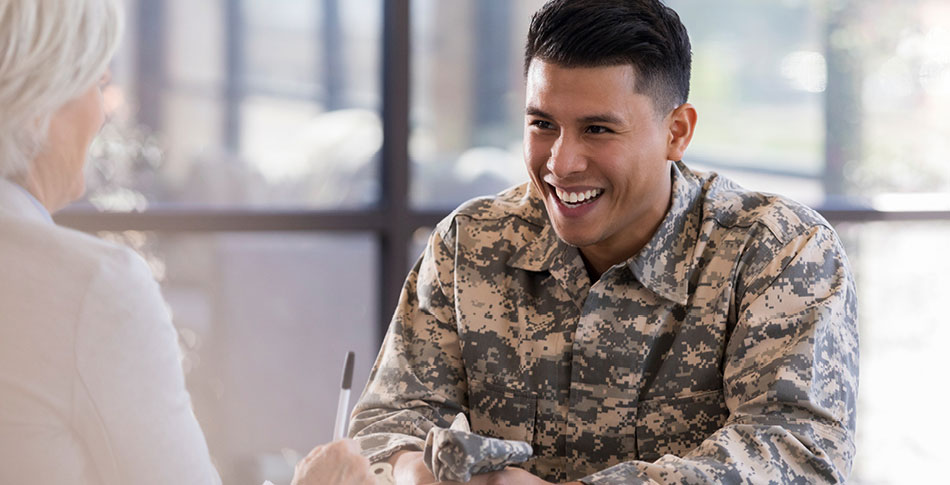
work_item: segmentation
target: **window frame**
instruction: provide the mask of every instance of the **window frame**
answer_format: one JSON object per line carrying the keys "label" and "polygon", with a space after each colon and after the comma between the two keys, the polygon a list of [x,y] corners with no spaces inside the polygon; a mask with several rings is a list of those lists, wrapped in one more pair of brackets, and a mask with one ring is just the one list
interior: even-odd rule
{"label": "window frame", "polygon": [[[99,212],[90,207],[70,207],[54,216],[57,223],[86,232],[131,230],[169,233],[276,232],[352,232],[371,233],[377,238],[379,255],[378,285],[379,299],[377,340],[381,341],[387,330],[410,264],[408,253],[414,233],[420,228],[432,227],[448,214],[450,210],[423,210],[412,207],[410,199],[411,167],[409,155],[411,58],[410,0],[383,0],[381,88],[384,141],[379,158],[381,191],[378,206],[355,210],[300,210],[225,208],[156,204],[141,212],[115,213]],[[165,26],[167,18],[164,2],[138,1],[134,9],[137,20],[136,90],[140,104],[139,122],[152,127],[161,126],[161,92],[167,85],[167,73],[162,63],[153,60],[165,58]],[[240,138],[240,105],[247,93],[243,81],[244,55],[240,41],[243,29],[240,0],[225,0],[226,32],[225,144],[236,149]],[[831,201],[816,208],[831,224],[891,221],[950,220],[950,210],[883,211]],[[834,97],[825,96],[826,133],[837,132],[841,121],[829,106]],[[826,167],[839,165],[840,152],[825,148]],[[334,8],[337,0],[320,0]],[[837,58],[830,54],[829,63]]]}

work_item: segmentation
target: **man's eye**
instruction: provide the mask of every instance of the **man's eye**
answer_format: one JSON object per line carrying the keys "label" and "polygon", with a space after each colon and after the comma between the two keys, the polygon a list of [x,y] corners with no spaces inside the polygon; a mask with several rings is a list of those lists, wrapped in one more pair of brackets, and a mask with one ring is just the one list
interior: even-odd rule
{"label": "man's eye", "polygon": [[609,133],[612,131],[611,130],[605,127],[601,126],[591,126],[586,130],[590,133],[595,134],[600,134]]}
{"label": "man's eye", "polygon": [[549,129],[553,128],[553,126],[550,122],[542,120],[535,120],[530,123],[531,126],[541,129]]}

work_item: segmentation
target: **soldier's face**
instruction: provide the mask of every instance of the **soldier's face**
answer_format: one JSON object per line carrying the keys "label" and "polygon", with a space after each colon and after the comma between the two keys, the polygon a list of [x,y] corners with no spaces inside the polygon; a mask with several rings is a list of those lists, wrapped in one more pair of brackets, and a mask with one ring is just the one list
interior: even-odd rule
{"label": "soldier's face", "polygon": [[526,165],[533,183],[543,197],[552,225],[561,239],[579,248],[619,253],[643,230],[642,224],[646,221],[654,228],[659,221],[654,220],[658,210],[661,218],[669,204],[670,186],[669,147],[672,139],[666,119],[654,113],[652,98],[635,92],[635,71],[631,65],[584,68],[568,68],[534,59],[527,75],[524,145]]}

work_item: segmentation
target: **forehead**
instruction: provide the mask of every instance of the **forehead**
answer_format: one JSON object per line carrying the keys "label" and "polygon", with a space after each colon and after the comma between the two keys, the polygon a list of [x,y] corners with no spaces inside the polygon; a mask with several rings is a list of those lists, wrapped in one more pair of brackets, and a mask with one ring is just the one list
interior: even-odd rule
{"label": "forehead", "polygon": [[567,67],[535,59],[529,67],[526,80],[526,102],[528,106],[542,109],[546,112],[555,108],[573,111],[616,111],[628,107],[637,107],[644,105],[652,109],[652,101],[646,96],[636,92],[636,71],[630,64],[592,67]]}

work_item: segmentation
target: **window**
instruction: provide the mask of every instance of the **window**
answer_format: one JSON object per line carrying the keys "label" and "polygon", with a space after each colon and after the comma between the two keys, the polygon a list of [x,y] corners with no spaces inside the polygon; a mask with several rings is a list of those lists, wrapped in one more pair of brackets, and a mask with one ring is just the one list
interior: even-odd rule
{"label": "window", "polygon": [[[288,482],[293,453],[330,439],[336,382],[346,347],[357,351],[357,376],[365,381],[407,270],[433,224],[465,199],[498,191],[527,179],[521,161],[523,90],[521,50],[530,15],[543,0],[220,0],[207,2],[133,0],[125,44],[114,63],[115,84],[105,96],[114,114],[94,147],[87,199],[56,216],[63,223],[121,241],[146,254],[163,286],[186,350],[185,365],[197,412],[226,483]],[[685,161],[699,168],[716,170],[751,188],[782,193],[818,208],[840,231],[859,281],[862,346],[859,447],[852,483],[930,481],[939,475],[937,453],[946,430],[935,407],[947,394],[930,377],[947,364],[942,354],[940,296],[950,291],[943,278],[950,266],[943,247],[950,218],[950,166],[944,160],[950,140],[950,6],[943,0],[804,1],[670,0],[690,30],[695,54],[691,100],[700,111],[700,124]]]}

